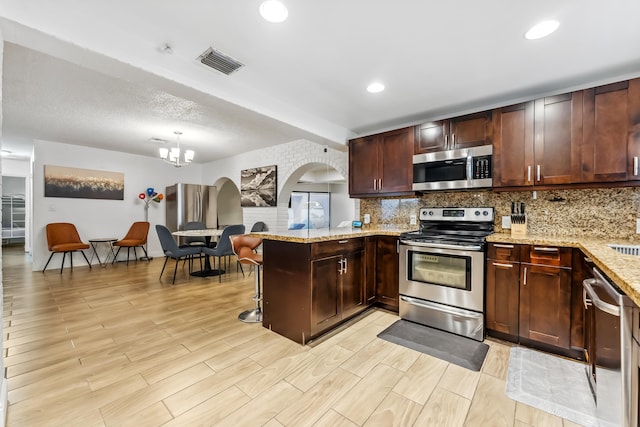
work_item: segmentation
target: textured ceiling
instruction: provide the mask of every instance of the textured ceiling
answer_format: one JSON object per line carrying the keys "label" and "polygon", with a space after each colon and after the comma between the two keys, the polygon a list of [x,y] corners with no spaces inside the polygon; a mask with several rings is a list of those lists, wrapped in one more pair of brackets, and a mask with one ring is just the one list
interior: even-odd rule
{"label": "textured ceiling", "polygon": [[[252,149],[304,138],[324,143],[343,144],[350,137],[431,119],[640,75],[640,2],[636,0],[578,0],[524,2],[509,0],[431,2],[408,0],[371,2],[366,0],[307,2],[284,1],[289,9],[289,19],[280,25],[263,21],[258,14],[259,0],[232,2],[220,0],[199,1],[137,0],[86,1],[4,0],[0,6],[0,26],[6,41],[3,78],[4,137],[7,143],[44,139],[154,155],[148,141],[152,136],[172,140],[174,130],[184,131],[183,143],[197,151],[197,161],[214,160]],[[211,45],[247,65],[228,77],[199,64],[195,59]],[[544,39],[528,42],[522,35],[532,24],[551,17],[560,21],[559,31]],[[388,89],[378,94],[369,94],[363,89],[373,80],[382,80]],[[164,53],[161,47],[168,43],[174,53]]]}

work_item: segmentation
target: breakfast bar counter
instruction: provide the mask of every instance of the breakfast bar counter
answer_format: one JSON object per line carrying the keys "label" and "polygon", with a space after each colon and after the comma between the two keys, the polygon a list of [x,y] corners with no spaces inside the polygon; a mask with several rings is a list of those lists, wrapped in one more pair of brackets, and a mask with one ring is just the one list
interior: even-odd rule
{"label": "breakfast bar counter", "polygon": [[[399,236],[405,230],[397,228],[371,229],[338,228],[340,229],[296,230],[252,233],[250,235],[263,238],[263,326],[303,345],[336,327],[365,310],[376,301],[375,282],[376,258],[379,239],[388,239]],[[395,254],[395,242],[391,248]]]}

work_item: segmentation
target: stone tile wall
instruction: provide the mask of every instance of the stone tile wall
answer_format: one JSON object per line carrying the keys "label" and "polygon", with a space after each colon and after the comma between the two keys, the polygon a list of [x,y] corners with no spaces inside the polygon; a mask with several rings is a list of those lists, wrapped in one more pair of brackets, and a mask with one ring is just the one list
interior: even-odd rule
{"label": "stone tile wall", "polygon": [[508,192],[479,191],[431,192],[415,198],[376,198],[362,199],[360,205],[360,215],[371,214],[371,227],[395,226],[408,229],[417,227],[409,225],[411,214],[417,215],[420,207],[448,207],[452,206],[471,207],[489,206],[495,208],[495,232],[502,232],[501,217],[510,214],[511,201],[523,202],[527,211],[528,234],[562,236],[585,236],[640,240],[640,234],[636,234],[636,218],[640,218],[640,187],[625,188]]}

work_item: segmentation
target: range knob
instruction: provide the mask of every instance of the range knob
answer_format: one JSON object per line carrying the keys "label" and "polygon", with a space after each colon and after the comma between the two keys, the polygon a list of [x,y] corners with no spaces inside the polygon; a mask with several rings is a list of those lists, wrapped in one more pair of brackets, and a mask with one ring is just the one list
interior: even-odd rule
{"label": "range knob", "polygon": [[486,216],[490,215],[489,214],[489,212],[485,210],[484,212],[483,210],[483,215]]}
{"label": "range knob", "polygon": [[435,215],[434,214],[434,211],[430,210],[429,212],[428,210],[428,215],[431,216]]}
{"label": "range knob", "polygon": [[473,213],[477,216],[480,216],[480,211],[476,211]]}

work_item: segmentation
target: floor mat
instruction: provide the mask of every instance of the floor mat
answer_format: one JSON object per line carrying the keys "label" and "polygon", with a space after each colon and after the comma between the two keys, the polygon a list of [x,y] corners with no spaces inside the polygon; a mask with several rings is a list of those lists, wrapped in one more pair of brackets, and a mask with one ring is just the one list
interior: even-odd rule
{"label": "floor mat", "polygon": [[585,371],[585,365],[579,362],[570,360],[522,347],[512,347],[509,360],[506,390],[507,397],[585,426],[598,426],[595,403]]}
{"label": "floor mat", "polygon": [[399,320],[377,335],[381,339],[401,345],[475,371],[479,371],[485,359],[489,346],[483,343],[467,338],[404,320]]}

